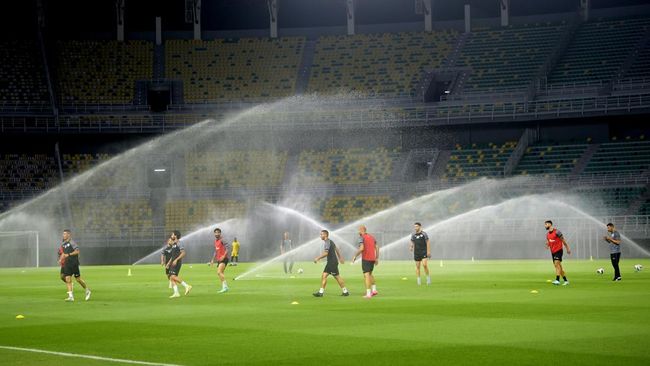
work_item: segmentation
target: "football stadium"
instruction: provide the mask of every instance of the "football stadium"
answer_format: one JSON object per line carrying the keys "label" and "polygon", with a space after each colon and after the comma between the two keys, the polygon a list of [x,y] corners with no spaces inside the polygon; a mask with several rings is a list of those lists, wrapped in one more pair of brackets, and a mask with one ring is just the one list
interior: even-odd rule
{"label": "football stadium", "polygon": [[650,2],[642,0],[288,0],[24,0],[3,3],[0,42],[0,353],[1,365],[452,365],[650,365],[650,123]]}

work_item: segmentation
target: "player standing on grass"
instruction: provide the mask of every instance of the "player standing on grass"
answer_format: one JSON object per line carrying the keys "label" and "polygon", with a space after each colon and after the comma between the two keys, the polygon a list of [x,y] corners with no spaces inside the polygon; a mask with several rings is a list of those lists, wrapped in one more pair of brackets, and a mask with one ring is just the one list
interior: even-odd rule
{"label": "player standing on grass", "polygon": [[173,288],[173,282],[169,277],[169,270],[167,267],[167,263],[170,261],[171,257],[171,253],[173,242],[171,236],[167,239],[167,243],[164,249],[162,250],[161,255],[161,264],[165,269],[165,274],[168,279],[169,283],[169,289]]}
{"label": "player standing on grass", "polygon": [[323,242],[323,253],[314,259],[314,263],[317,263],[320,259],[327,258],[327,263],[322,274],[321,283],[321,287],[318,292],[313,293],[313,296],[318,297],[323,297],[324,292],[327,282],[327,276],[332,275],[338,283],[342,290],[342,296],[349,296],[349,292],[345,286],[344,280],[340,277],[338,266],[339,262],[344,265],[344,260],[334,242],[329,239],[329,232],[326,230],[321,230],[320,237]]}
{"label": "player standing on grass", "polygon": [[555,286],[560,284],[560,276],[562,276],[564,281],[563,286],[570,285],[562,266],[563,246],[567,248],[567,254],[570,255],[571,251],[562,234],[557,228],[554,228],[551,220],[547,220],[545,223],[545,227],[547,231],[547,241],[546,246],[550,249],[556,274],[556,279],[552,282]]}
{"label": "player standing on grass", "polygon": [[219,278],[221,282],[222,288],[218,293],[226,293],[229,289],[224,273],[229,261],[229,255],[231,248],[230,244],[226,242],[222,235],[221,228],[215,228],[214,231],[215,241],[214,245],[215,247],[215,251],[213,257],[210,262],[210,266],[214,265],[215,258],[218,265],[217,269]]}
{"label": "player standing on grass", "polygon": [[374,237],[370,234],[367,233],[367,229],[363,224],[359,228],[359,248],[352,259],[353,263],[361,253],[362,259],[362,268],[366,289],[366,294],[364,297],[368,299],[378,294],[376,287],[375,279],[373,274],[374,266],[379,264],[379,248]]}
{"label": "player standing on grass", "polygon": [[77,281],[85,290],[85,300],[88,301],[91,295],[91,292],[84,280],[81,278],[79,266],[79,255],[80,251],[76,242],[72,240],[71,236],[72,236],[71,230],[65,229],[62,236],[62,243],[59,251],[60,255],[59,261],[62,265],[61,272],[65,283],[66,283],[68,296],[65,300],[70,302],[74,301],[72,280],[71,279],[73,275]]}
{"label": "player standing on grass", "polygon": [[611,262],[615,272],[614,276],[613,281],[621,281],[621,276],[620,272],[619,263],[621,255],[621,238],[620,234],[616,230],[613,223],[608,223],[607,228],[608,234],[604,236],[604,240],[609,243],[610,251],[610,256]]}
{"label": "player standing on grass", "polygon": [[232,252],[231,256],[232,262],[229,264],[232,266],[237,266],[238,262],[238,255],[240,247],[240,243],[238,241],[236,237],[233,239],[232,246]]}
{"label": "player standing on grass", "polygon": [[170,257],[166,265],[166,269],[168,270],[168,277],[172,282],[173,293],[169,298],[175,298],[180,297],[177,284],[181,284],[185,289],[185,295],[188,295],[192,288],[192,286],[188,284],[179,277],[180,270],[182,266],[182,259],[185,257],[186,253],[183,246],[179,242],[181,235],[180,231],[176,230],[171,233],[170,238],[172,242],[170,251],[171,253]]}
{"label": "player standing on grass", "polygon": [[420,271],[421,264],[423,265],[426,276],[427,285],[431,284],[430,275],[428,265],[428,260],[431,256],[430,245],[430,241],[428,235],[421,229],[421,223],[417,222],[414,225],[415,233],[412,234],[411,238],[411,242],[409,250],[413,252],[416,265],[416,272],[417,284],[421,286]]}
{"label": "player standing on grass", "polygon": [[[283,232],[283,239],[281,242],[280,246],[281,256],[288,252],[292,250],[292,241],[289,236],[289,232]],[[292,254],[289,254],[284,257],[283,266],[285,274],[291,274],[292,270],[294,264]]]}

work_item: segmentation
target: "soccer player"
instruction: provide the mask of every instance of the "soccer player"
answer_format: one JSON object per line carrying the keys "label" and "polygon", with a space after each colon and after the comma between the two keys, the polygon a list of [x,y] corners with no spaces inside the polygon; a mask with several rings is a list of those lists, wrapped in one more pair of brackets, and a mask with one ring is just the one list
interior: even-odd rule
{"label": "soccer player", "polygon": [[240,248],[240,244],[237,239],[236,236],[233,240],[232,245],[232,252],[231,256],[232,262],[229,264],[232,266],[237,266],[238,260],[238,253]]}
{"label": "soccer player", "polygon": [[210,262],[210,266],[214,265],[214,261],[216,258],[218,266],[217,269],[219,278],[221,282],[222,288],[218,293],[226,293],[229,289],[225,276],[225,269],[229,262],[229,255],[231,248],[230,244],[226,242],[222,235],[221,228],[215,228],[214,231],[215,241],[214,245],[215,247],[215,251],[213,257]]}
{"label": "soccer player", "polygon": [[565,240],[562,233],[556,228],[554,228],[551,220],[547,220],[545,223],[545,227],[547,231],[547,241],[546,246],[551,250],[552,258],[556,273],[556,279],[552,282],[555,286],[560,284],[560,277],[561,275],[564,281],[563,286],[570,285],[562,266],[563,246],[566,247],[567,253],[570,256],[571,251],[569,246]]}
{"label": "soccer player", "polygon": [[171,251],[173,243],[171,236],[167,239],[167,243],[166,247],[162,250],[161,255],[161,264],[165,269],[165,274],[169,281],[169,288],[172,289],[173,287],[173,282],[169,277],[169,270],[166,265],[170,261],[171,257]]}
{"label": "soccer player", "polygon": [[[280,250],[282,255],[292,250],[292,241],[289,236],[289,232],[283,232],[283,239],[280,245]],[[292,254],[290,254],[284,257],[283,265],[285,274],[291,274],[292,270],[294,264]]]}
{"label": "soccer player", "polygon": [[62,236],[62,243],[60,249],[60,256],[59,261],[62,265],[61,270],[62,276],[67,287],[67,292],[68,296],[64,301],[74,301],[73,288],[71,277],[74,276],[76,280],[85,290],[85,300],[88,301],[91,296],[91,292],[85,281],[81,278],[79,266],[79,255],[80,251],[76,242],[72,240],[72,234],[70,229],[64,229]]}
{"label": "soccer player", "polygon": [[621,281],[621,276],[619,267],[619,263],[621,254],[621,250],[620,246],[621,242],[621,237],[618,231],[617,232],[613,223],[607,223],[607,235],[604,236],[604,240],[609,243],[610,252],[610,256],[611,262],[615,272],[614,276],[613,281]]}
{"label": "soccer player", "polygon": [[322,274],[321,283],[321,287],[318,292],[313,293],[313,296],[318,297],[323,297],[327,282],[327,278],[330,274],[335,278],[342,290],[342,296],[349,296],[348,290],[345,286],[344,280],[340,277],[338,266],[339,262],[344,265],[344,260],[334,242],[329,239],[329,232],[326,230],[321,230],[320,237],[323,242],[323,253],[314,259],[314,263],[318,263],[319,259],[327,258],[327,263]]}
{"label": "soccer player", "polygon": [[366,287],[366,294],[364,297],[369,299],[378,294],[375,279],[373,274],[374,266],[379,265],[379,248],[374,237],[370,234],[367,233],[367,229],[363,224],[359,228],[359,247],[352,260],[353,263],[360,254],[362,258],[362,270]]}
{"label": "soccer player", "polygon": [[181,284],[185,289],[185,295],[188,295],[192,288],[192,286],[188,284],[179,277],[180,270],[182,266],[182,260],[186,254],[184,248],[180,242],[181,235],[180,231],[176,230],[171,233],[170,238],[172,242],[170,250],[170,257],[166,265],[166,269],[168,270],[168,277],[172,282],[173,293],[169,298],[176,298],[180,297],[177,284]]}
{"label": "soccer player", "polygon": [[417,284],[421,286],[420,271],[421,265],[423,266],[426,275],[427,285],[431,284],[430,274],[428,266],[428,260],[431,256],[430,245],[430,241],[426,232],[422,231],[421,223],[417,222],[414,225],[415,233],[412,234],[409,250],[413,252],[416,266],[416,272]]}

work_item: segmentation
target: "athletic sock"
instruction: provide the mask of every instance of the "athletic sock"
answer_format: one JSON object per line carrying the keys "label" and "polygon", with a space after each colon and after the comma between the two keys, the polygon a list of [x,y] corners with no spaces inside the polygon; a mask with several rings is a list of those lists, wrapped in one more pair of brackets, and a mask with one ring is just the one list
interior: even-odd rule
{"label": "athletic sock", "polygon": [[369,289],[367,289],[367,295],[365,296],[371,296],[371,290]]}
{"label": "athletic sock", "polygon": [[184,288],[187,288],[188,286],[188,284],[184,281],[182,281],[181,284]]}
{"label": "athletic sock", "polygon": [[568,282],[567,277],[565,276],[563,276],[563,280],[566,282]]}
{"label": "athletic sock", "polygon": [[426,276],[427,282],[428,284],[432,282],[431,281],[430,275],[428,275]]}
{"label": "athletic sock", "polygon": [[372,285],[372,291],[377,291],[377,289],[376,285]]}
{"label": "athletic sock", "polygon": [[320,288],[318,292],[322,294],[324,293],[324,288]]}
{"label": "athletic sock", "polygon": [[559,281],[560,280],[560,276],[556,276],[556,281]]}
{"label": "athletic sock", "polygon": [[420,285],[421,285],[421,278],[419,277],[417,277],[417,284]]}
{"label": "athletic sock", "polygon": [[228,288],[227,282],[224,280],[222,283],[222,288]]}
{"label": "athletic sock", "polygon": [[68,293],[67,291],[68,297],[73,298],[73,292],[72,291],[68,291]]}
{"label": "athletic sock", "polygon": [[348,291],[349,290],[345,287],[343,287],[342,290],[343,293],[347,293]]}
{"label": "athletic sock", "polygon": [[178,287],[175,283],[173,286],[173,290],[174,294],[179,294],[178,289]]}

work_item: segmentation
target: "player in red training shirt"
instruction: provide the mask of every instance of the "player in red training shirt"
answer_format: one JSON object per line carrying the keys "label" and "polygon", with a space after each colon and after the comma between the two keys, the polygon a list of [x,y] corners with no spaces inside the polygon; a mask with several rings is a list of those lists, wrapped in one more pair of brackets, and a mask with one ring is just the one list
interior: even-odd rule
{"label": "player in red training shirt", "polygon": [[552,258],[556,273],[556,279],[552,282],[555,286],[560,284],[560,276],[562,276],[564,281],[563,285],[570,285],[562,266],[563,246],[566,247],[568,256],[572,253],[568,244],[565,240],[562,233],[557,228],[553,227],[553,223],[550,219],[545,222],[545,227],[547,231],[547,236],[546,234],[547,241],[546,246],[551,250]]}
{"label": "player in red training shirt", "polygon": [[353,263],[360,254],[362,258],[362,270],[364,275],[364,279],[366,287],[366,294],[364,297],[368,299],[378,294],[375,279],[373,273],[375,265],[378,265],[379,261],[379,248],[374,237],[370,234],[367,233],[367,229],[363,224],[359,228],[359,248],[352,259]]}
{"label": "player in red training shirt", "polygon": [[222,289],[218,293],[224,293],[229,290],[224,273],[229,261],[229,255],[232,249],[230,243],[226,242],[222,235],[221,228],[215,228],[214,231],[215,241],[214,245],[215,249],[214,255],[210,262],[211,267],[216,259],[218,265],[217,272],[222,285]]}

